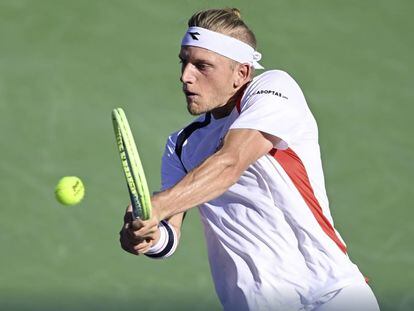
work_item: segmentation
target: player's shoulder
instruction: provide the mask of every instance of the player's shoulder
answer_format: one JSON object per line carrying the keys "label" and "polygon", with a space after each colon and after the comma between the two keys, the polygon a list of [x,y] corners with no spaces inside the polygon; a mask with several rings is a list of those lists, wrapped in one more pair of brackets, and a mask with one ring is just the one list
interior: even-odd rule
{"label": "player's shoulder", "polygon": [[255,77],[249,84],[245,91],[242,99],[242,103],[250,99],[256,98],[258,99],[264,96],[265,98],[270,97],[273,99],[279,98],[284,100],[288,100],[294,97],[301,92],[300,88],[296,82],[291,75],[286,72],[282,70],[269,70]]}
{"label": "player's shoulder", "polygon": [[[288,88],[297,87],[297,83],[290,74],[282,70],[269,70],[255,77],[249,85],[248,89],[252,89],[257,90],[264,87],[271,87]],[[267,91],[264,88],[262,91]],[[272,90],[267,90],[268,92]]]}
{"label": "player's shoulder", "polygon": [[256,76],[253,80],[255,81],[274,80],[293,79],[290,75],[290,74],[285,71],[277,69],[271,69],[273,70],[268,70]]}

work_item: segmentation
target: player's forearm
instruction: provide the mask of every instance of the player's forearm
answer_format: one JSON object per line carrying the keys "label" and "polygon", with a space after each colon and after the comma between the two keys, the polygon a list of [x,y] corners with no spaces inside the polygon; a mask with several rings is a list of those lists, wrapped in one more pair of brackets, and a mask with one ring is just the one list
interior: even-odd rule
{"label": "player's forearm", "polygon": [[221,195],[233,184],[238,180],[245,168],[241,168],[235,156],[226,154],[219,151],[210,157],[199,166],[189,173],[176,185],[170,189],[163,192],[159,193],[153,197],[153,206],[159,211],[160,219],[164,219],[178,213],[183,212],[193,207],[213,199]]}
{"label": "player's forearm", "polygon": [[153,205],[159,219],[164,219],[171,216],[189,209],[200,204],[207,202],[221,195],[232,185],[237,182],[241,175],[248,167],[248,166],[267,153],[273,148],[272,141],[265,137],[260,131],[248,129],[235,129],[229,131],[224,139],[222,148],[214,154],[208,158],[199,166],[185,176],[177,185],[166,191],[160,193],[153,197]]}

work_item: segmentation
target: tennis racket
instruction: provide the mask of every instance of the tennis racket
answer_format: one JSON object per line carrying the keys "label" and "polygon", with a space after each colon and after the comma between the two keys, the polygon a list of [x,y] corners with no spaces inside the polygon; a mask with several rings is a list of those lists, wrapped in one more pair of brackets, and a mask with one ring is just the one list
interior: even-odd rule
{"label": "tennis racket", "polygon": [[126,116],[122,108],[117,108],[112,111],[112,116],[114,131],[122,165],[127,184],[131,202],[133,213],[135,219],[139,218],[143,220],[149,219],[151,215],[151,204],[150,195],[145,175],[134,139]]}

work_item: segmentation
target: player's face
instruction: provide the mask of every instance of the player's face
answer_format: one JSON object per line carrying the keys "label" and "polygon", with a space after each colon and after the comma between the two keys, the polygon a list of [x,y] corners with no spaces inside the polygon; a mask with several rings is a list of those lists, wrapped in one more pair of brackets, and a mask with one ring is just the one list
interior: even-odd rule
{"label": "player's face", "polygon": [[227,104],[234,95],[238,87],[237,82],[237,75],[234,62],[229,59],[214,52],[202,48],[189,46],[187,47],[182,47],[179,56],[182,64],[180,81],[183,83],[183,91],[186,97],[188,111],[193,115],[197,115],[214,110]]}

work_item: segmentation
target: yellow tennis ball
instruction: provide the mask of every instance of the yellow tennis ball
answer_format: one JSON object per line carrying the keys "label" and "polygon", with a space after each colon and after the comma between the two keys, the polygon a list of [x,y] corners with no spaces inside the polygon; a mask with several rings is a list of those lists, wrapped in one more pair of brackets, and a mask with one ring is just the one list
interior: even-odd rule
{"label": "yellow tennis ball", "polygon": [[85,189],[83,183],[79,177],[73,176],[67,176],[62,178],[61,178],[56,186],[55,191],[56,199],[61,203],[65,205],[74,205],[79,203],[83,198],[85,193]]}

